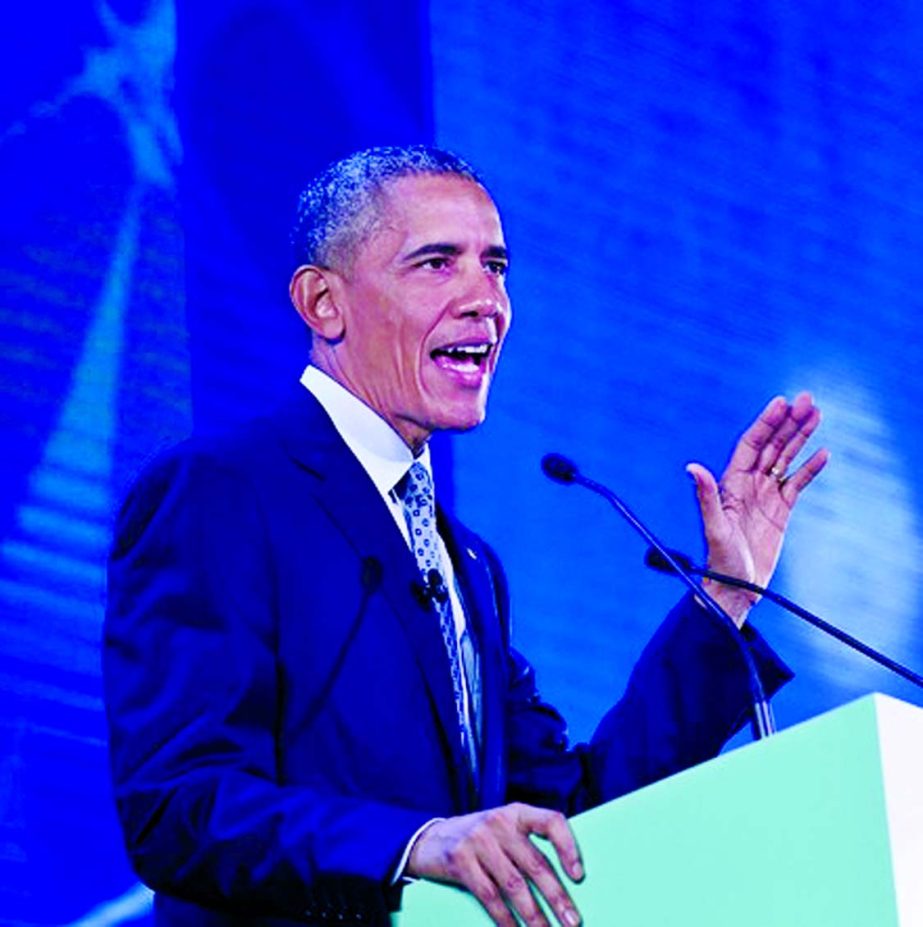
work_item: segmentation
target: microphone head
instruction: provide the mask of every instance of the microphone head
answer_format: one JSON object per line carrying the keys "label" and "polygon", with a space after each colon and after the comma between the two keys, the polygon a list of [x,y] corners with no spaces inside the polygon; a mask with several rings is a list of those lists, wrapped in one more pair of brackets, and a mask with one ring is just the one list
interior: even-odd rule
{"label": "microphone head", "polygon": [[578,474],[578,467],[571,461],[562,455],[555,453],[549,453],[542,458],[541,467],[546,476],[555,481],[564,484],[570,484],[574,482]]}
{"label": "microphone head", "polygon": [[430,569],[426,577],[426,584],[429,594],[434,601],[442,603],[448,600],[448,590],[446,587],[441,574],[436,568]]}

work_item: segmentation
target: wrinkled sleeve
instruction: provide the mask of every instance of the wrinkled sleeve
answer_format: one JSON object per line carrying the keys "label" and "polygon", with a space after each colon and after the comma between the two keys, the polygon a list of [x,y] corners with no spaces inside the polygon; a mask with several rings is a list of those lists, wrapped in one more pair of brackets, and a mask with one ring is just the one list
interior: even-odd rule
{"label": "wrinkled sleeve", "polygon": [[[665,619],[643,651],[630,676],[623,695],[604,716],[588,744],[569,745],[565,721],[557,711],[540,697],[532,665],[511,646],[508,651],[508,688],[506,714],[508,749],[508,799],[524,801],[574,814],[634,790],[713,757],[750,717],[750,689],[742,657],[731,633],[697,605],[691,595],[684,597]],[[747,624],[744,635],[768,695],[774,694],[793,675],[757,631]],[[501,619],[508,622],[509,606],[506,583],[497,557],[489,556]]]}

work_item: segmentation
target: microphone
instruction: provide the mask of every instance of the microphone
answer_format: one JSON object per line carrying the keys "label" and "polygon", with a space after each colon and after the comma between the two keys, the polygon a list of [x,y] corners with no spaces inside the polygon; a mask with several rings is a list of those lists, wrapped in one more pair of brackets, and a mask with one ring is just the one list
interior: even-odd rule
{"label": "microphone", "polygon": [[[779,593],[751,582],[695,565],[689,557],[675,550],[670,550],[671,557],[688,572],[715,580],[724,584],[748,590],[766,598],[842,643],[923,689],[923,677],[905,666],[795,603]],[[648,567],[667,574],[674,574],[673,566],[652,546],[645,555],[645,562]]]}
{"label": "microphone", "polygon": [[735,622],[676,559],[672,554],[637,517],[623,501],[609,488],[581,474],[575,464],[563,455],[551,453],[544,456],[541,463],[543,473],[554,481],[566,485],[576,483],[605,498],[619,513],[664,559],[695,595],[706,611],[727,628],[742,655],[748,677],[753,711],[753,731],[755,739],[763,739],[776,731],[770,707],[750,649]]}
{"label": "microphone", "polygon": [[442,604],[448,600],[448,592],[440,572],[432,567],[425,575],[422,582],[412,582],[411,587],[412,592],[417,600],[422,606],[426,607],[430,604]]}
{"label": "microphone", "polygon": [[578,473],[576,465],[566,457],[556,453],[548,453],[542,459],[541,464],[544,474],[554,481],[566,485],[574,482]]}

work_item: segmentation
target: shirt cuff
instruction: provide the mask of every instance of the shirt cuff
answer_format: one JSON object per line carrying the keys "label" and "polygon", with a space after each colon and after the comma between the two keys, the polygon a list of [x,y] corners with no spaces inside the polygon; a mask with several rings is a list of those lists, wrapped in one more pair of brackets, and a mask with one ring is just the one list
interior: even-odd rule
{"label": "shirt cuff", "polygon": [[447,819],[440,817],[436,817],[427,821],[413,833],[407,844],[403,853],[398,862],[390,883],[393,886],[400,882],[408,883],[416,880],[412,877],[404,875],[409,857],[417,841],[424,831],[433,824]]}

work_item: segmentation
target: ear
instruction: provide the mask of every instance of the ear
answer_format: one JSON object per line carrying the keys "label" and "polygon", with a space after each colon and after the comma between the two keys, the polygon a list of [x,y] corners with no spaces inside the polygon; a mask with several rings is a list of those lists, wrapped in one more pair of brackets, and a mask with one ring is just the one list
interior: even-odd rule
{"label": "ear", "polygon": [[300,317],[307,324],[314,334],[330,343],[335,343],[342,339],[345,329],[345,320],[333,294],[330,277],[336,273],[328,269],[310,265],[303,265],[296,270],[290,283],[289,291],[291,300]]}

